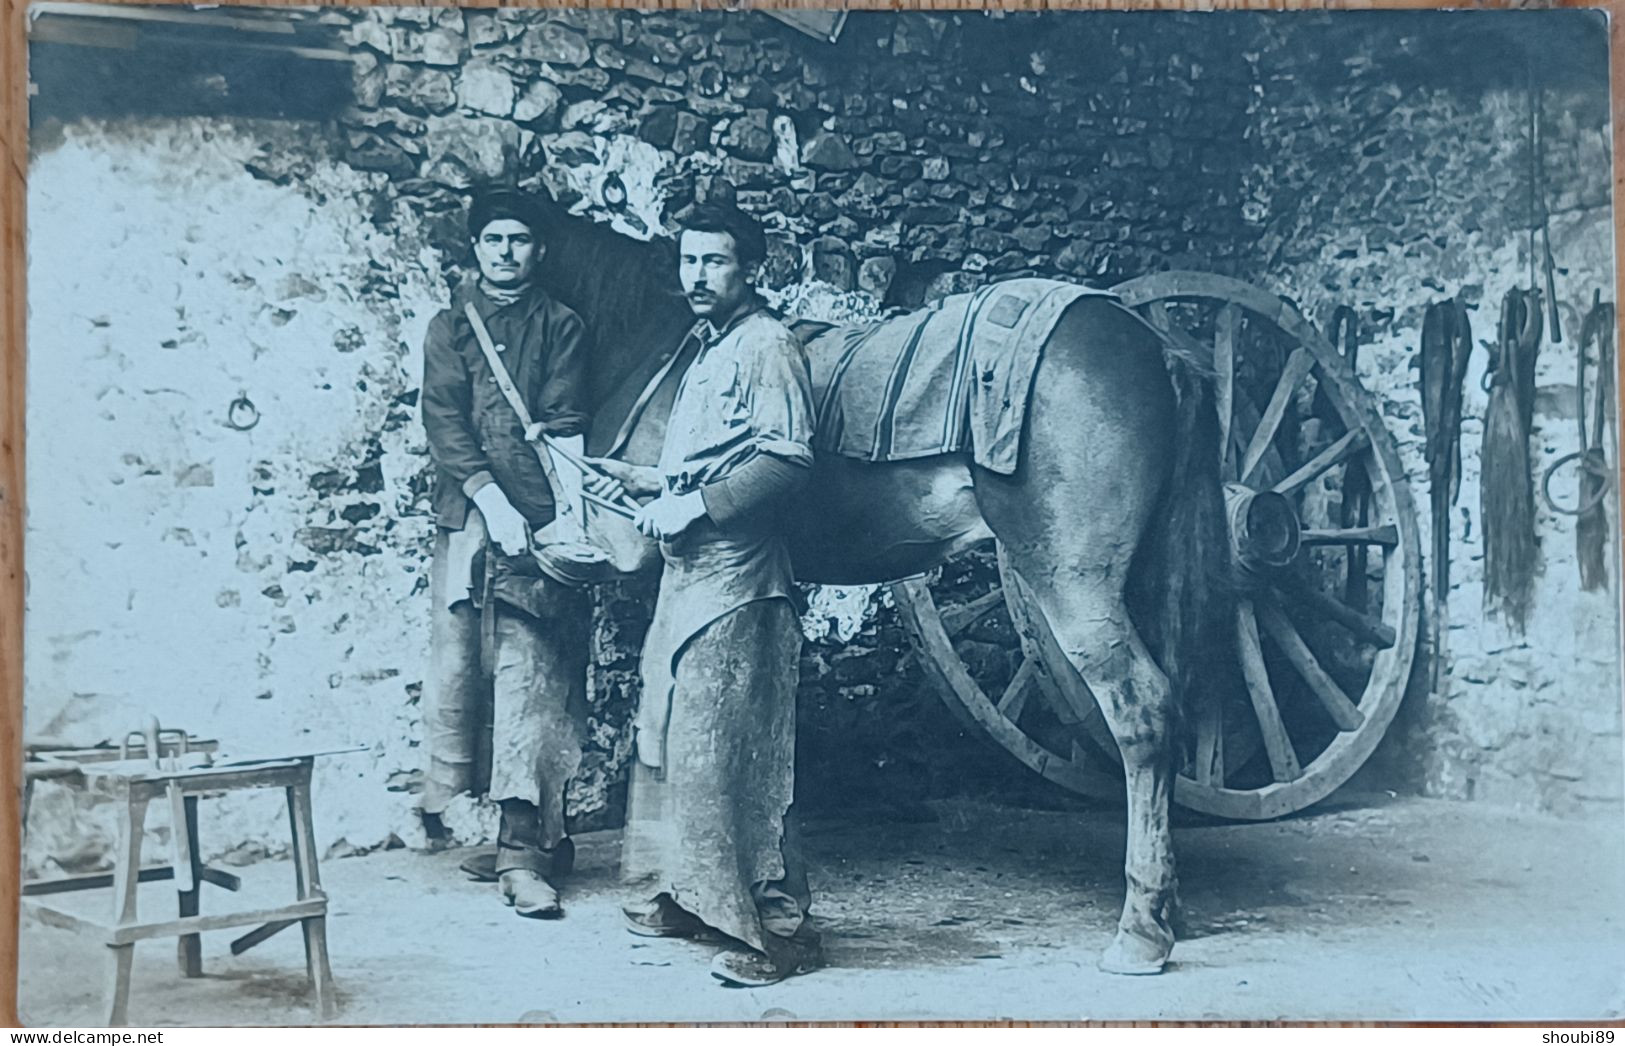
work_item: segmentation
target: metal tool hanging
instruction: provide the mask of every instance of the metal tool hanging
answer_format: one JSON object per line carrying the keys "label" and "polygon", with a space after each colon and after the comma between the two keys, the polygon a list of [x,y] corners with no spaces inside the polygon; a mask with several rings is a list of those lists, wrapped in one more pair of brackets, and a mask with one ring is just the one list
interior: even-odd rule
{"label": "metal tool hanging", "polygon": [[[1369,526],[1371,497],[1372,493],[1368,473],[1362,468],[1345,469],[1342,493],[1341,526],[1346,529]],[[1331,341],[1340,352],[1351,373],[1357,366],[1359,332],[1358,316],[1349,306],[1337,306],[1331,321]],[[1345,602],[1363,612],[1368,602],[1368,549],[1362,545],[1354,545],[1348,551],[1348,563],[1345,584]]]}
{"label": "metal tool hanging", "polygon": [[1451,508],[1459,496],[1461,480],[1460,436],[1463,410],[1463,384],[1472,349],[1472,333],[1465,305],[1457,298],[1432,303],[1425,312],[1419,357],[1426,458],[1429,466],[1432,543],[1430,578],[1431,593],[1430,636],[1435,684],[1444,663],[1440,651],[1447,628],[1450,581]]}
{"label": "metal tool hanging", "polygon": [[[1607,587],[1608,499],[1614,484],[1614,474],[1608,463],[1607,451],[1610,441],[1610,409],[1614,400],[1614,352],[1615,306],[1601,301],[1600,291],[1594,292],[1591,308],[1584,320],[1577,350],[1576,400],[1575,405],[1578,434],[1578,449],[1557,459],[1546,469],[1541,488],[1546,505],[1556,514],[1576,516],[1576,552],[1583,590],[1591,591]],[[1579,462],[1579,498],[1574,507],[1562,506],[1551,497],[1552,476],[1571,462]],[[1588,404],[1587,365],[1590,352],[1596,374],[1594,394]]]}

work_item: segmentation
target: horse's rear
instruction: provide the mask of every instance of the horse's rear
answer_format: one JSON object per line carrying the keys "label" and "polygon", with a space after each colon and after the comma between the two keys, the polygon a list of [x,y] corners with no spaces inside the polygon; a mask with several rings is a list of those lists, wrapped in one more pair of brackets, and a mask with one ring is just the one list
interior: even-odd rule
{"label": "horse's rear", "polygon": [[1177,894],[1168,821],[1178,715],[1174,689],[1143,641],[1129,602],[1157,639],[1165,663],[1175,658],[1215,616],[1201,597],[1205,586],[1191,580],[1211,571],[1210,558],[1223,552],[1216,450],[1217,426],[1202,384],[1174,367],[1190,401],[1178,402],[1160,337],[1112,298],[1085,297],[1070,305],[1048,336],[1039,356],[1014,472],[1007,475],[973,464],[969,451],[899,462],[873,463],[823,456],[794,516],[793,551],[799,575],[811,580],[849,583],[886,580],[924,571],[988,535],[996,536],[1042,612],[1068,664],[1050,666],[1052,671],[1077,671],[1088,684],[1117,740],[1126,767],[1129,815],[1126,873],[1128,892],[1118,934],[1102,961],[1103,968],[1124,974],[1160,971],[1174,943],[1170,921]]}

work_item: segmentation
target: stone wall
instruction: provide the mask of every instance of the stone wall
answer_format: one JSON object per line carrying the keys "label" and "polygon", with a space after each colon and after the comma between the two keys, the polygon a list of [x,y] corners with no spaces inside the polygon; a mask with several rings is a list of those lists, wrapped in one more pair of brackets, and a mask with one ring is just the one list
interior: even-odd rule
{"label": "stone wall", "polygon": [[1136,20],[1125,16],[1013,16],[852,13],[837,44],[823,42],[761,17],[669,12],[361,11],[345,38],[357,49],[356,106],[344,115],[351,166],[384,171],[437,206],[452,192],[482,180],[534,175],[566,206],[641,239],[662,231],[666,217],[714,184],[727,182],[777,233],[767,282],[779,287],[808,277],[903,305],[1000,275],[1037,272],[1104,280],[1184,262],[1224,268],[1241,234],[1235,160],[1244,114],[1224,98],[1244,93],[1254,73],[1235,48],[1220,45],[1245,27],[1234,21],[1177,17],[1160,21],[1156,37],[1128,31]]}
{"label": "stone wall", "polygon": [[[1331,19],[1299,26],[1288,36],[1279,22],[1266,24],[1282,61],[1254,102],[1252,120],[1265,160],[1246,175],[1246,194],[1258,219],[1258,276],[1324,325],[1339,304],[1356,308],[1361,322],[1360,378],[1381,399],[1421,513],[1424,549],[1431,549],[1428,475],[1416,361],[1424,310],[1430,303],[1458,295],[1468,303],[1475,345],[1465,384],[1461,490],[1451,518],[1451,570],[1443,641],[1440,690],[1429,694],[1424,671],[1366,782],[1569,813],[1619,801],[1622,789],[1617,541],[1609,542],[1610,588],[1581,592],[1572,517],[1557,513],[1537,497],[1541,568],[1528,630],[1523,632],[1484,605],[1480,454],[1488,396],[1484,384],[1505,291],[1542,280],[1540,239],[1530,239],[1531,216],[1548,209],[1563,340],[1553,343],[1549,326],[1540,351],[1532,448],[1537,483],[1556,459],[1578,448],[1574,402],[1578,338],[1594,292],[1615,297],[1607,94],[1574,82],[1574,70],[1540,66],[1532,94],[1519,56],[1496,56],[1497,37],[1471,42],[1468,71],[1410,84],[1392,82],[1378,62],[1381,44],[1360,43],[1351,23]],[[1560,503],[1575,504],[1577,477],[1572,467],[1553,478],[1551,491]],[[1412,18],[1419,34],[1439,33],[1436,16]],[[1542,156],[1531,153],[1530,120],[1538,120]],[[1325,89],[1326,67],[1338,69],[1339,91]],[[1618,502],[1611,495],[1606,507],[1617,538]]]}

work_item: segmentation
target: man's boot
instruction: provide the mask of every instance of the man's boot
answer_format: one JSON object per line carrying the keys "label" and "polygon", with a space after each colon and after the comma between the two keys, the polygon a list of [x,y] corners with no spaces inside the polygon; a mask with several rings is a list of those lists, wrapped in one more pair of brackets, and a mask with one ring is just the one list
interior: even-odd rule
{"label": "man's boot", "polygon": [[520,916],[551,919],[564,915],[558,894],[546,876],[553,873],[554,853],[539,848],[539,818],[535,805],[521,800],[509,799],[501,801],[501,815],[495,868],[502,897]]}
{"label": "man's boot", "polygon": [[557,892],[540,874],[525,869],[513,869],[502,872],[499,878],[499,886],[505,903],[513,907],[519,915],[532,918],[556,919],[564,916]]}

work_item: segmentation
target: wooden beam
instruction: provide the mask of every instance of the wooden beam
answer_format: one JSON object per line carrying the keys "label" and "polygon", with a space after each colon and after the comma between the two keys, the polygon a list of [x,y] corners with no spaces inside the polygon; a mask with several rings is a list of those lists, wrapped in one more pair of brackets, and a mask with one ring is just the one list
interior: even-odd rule
{"label": "wooden beam", "polygon": [[[37,896],[109,887],[115,879],[111,872],[101,873],[88,873],[43,879],[24,883],[22,889],[23,896]],[[137,875],[140,882],[150,882],[170,880],[174,877],[174,869],[168,865],[142,868]]]}
{"label": "wooden beam", "polygon": [[[76,18],[76,11],[54,11],[41,14],[29,25],[28,42],[133,50],[154,44],[227,52],[258,52],[316,61],[352,63],[355,59],[350,51],[335,47],[310,46],[286,35],[296,31],[292,28],[271,30],[253,26],[263,35],[257,39],[232,35],[250,27],[217,21],[199,21],[171,16],[143,17],[132,14],[155,9],[131,6],[127,13],[119,12],[96,19]],[[197,27],[207,33],[176,32],[183,27]],[[75,10],[81,5],[66,5]]]}
{"label": "wooden beam", "polygon": [[32,5],[34,17],[51,16],[80,19],[107,19],[139,23],[155,23],[228,28],[236,30],[293,36],[297,31],[295,25],[280,12],[275,16],[248,17],[226,13],[222,10],[202,10],[178,6],[140,6],[119,4],[63,3],[45,2]]}
{"label": "wooden beam", "polygon": [[325,897],[317,897],[281,906],[240,912],[193,916],[153,923],[137,923],[111,927],[108,944],[120,945],[151,938],[177,936],[219,929],[281,921],[292,921],[325,916],[327,903]]}
{"label": "wooden beam", "polygon": [[785,8],[781,9],[761,9],[760,13],[776,19],[812,37],[832,44],[838,40],[848,13],[843,10]]}
{"label": "wooden beam", "polygon": [[234,892],[239,890],[241,886],[241,881],[239,877],[226,871],[208,866],[203,866],[200,874],[203,881],[208,882]]}
{"label": "wooden beam", "polygon": [[104,935],[108,929],[104,923],[82,917],[50,906],[38,901],[24,899],[21,903],[22,911],[31,915],[45,925],[80,933],[98,935]]}
{"label": "wooden beam", "polygon": [[265,924],[233,940],[229,946],[231,954],[239,955],[269,939],[276,934],[296,924],[298,920],[277,920]]}

